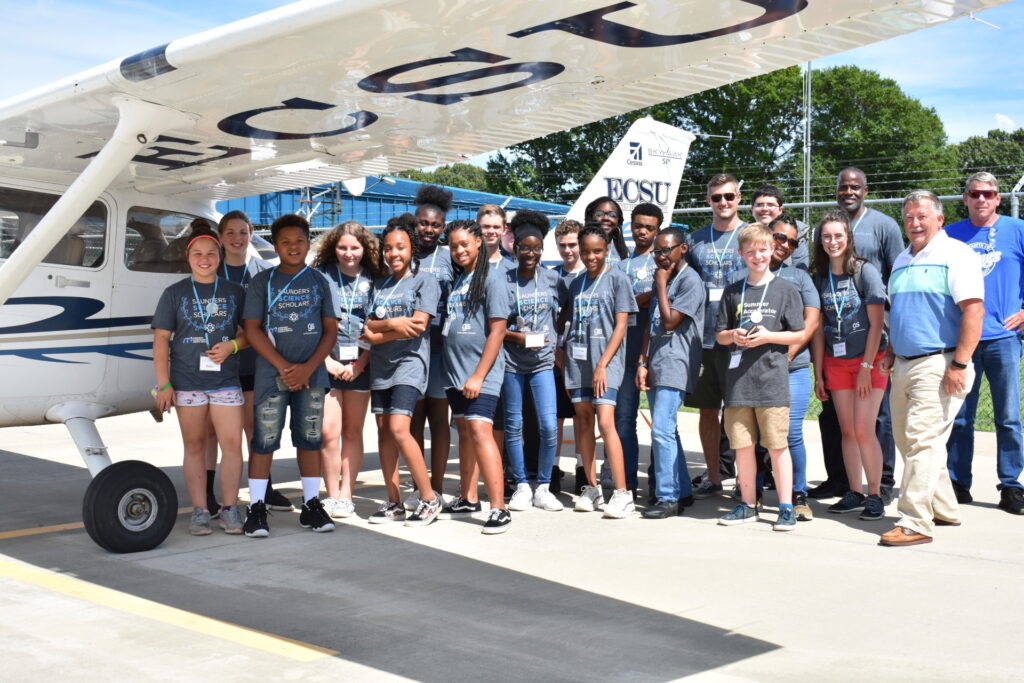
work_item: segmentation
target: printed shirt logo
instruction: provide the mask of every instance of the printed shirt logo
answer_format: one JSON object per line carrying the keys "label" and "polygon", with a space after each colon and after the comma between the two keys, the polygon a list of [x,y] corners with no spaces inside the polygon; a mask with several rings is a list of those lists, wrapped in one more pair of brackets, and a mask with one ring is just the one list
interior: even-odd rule
{"label": "printed shirt logo", "polygon": [[[194,296],[190,294],[180,296],[179,307],[180,318],[185,321],[189,329],[199,336],[183,338],[184,343],[206,344],[205,334],[210,334],[212,344],[218,331],[221,338],[216,341],[226,340],[233,337],[236,306],[235,298],[219,296],[214,299],[214,307],[210,308],[211,297],[201,297],[198,307]],[[210,312],[210,317],[204,325],[202,313]]]}
{"label": "printed shirt logo", "polygon": [[993,250],[987,241],[983,242],[971,242],[968,246],[978,253],[981,259],[983,277],[987,277],[994,269],[997,263],[1001,260],[1002,252],[997,250]]}

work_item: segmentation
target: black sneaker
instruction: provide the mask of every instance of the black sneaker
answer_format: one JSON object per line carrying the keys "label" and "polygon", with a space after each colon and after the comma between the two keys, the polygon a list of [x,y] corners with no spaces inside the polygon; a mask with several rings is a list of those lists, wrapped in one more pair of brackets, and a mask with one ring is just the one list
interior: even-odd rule
{"label": "black sneaker", "polygon": [[680,509],[680,514],[682,514],[682,508],[693,506],[695,503],[695,497],[692,495],[691,495],[678,499],[677,504]]}
{"label": "black sneaker", "polygon": [[873,521],[882,519],[884,516],[884,507],[882,499],[880,495],[868,495],[864,503],[864,507],[859,519]]}
{"label": "black sneaker", "polygon": [[269,509],[277,511],[293,511],[294,507],[291,501],[279,491],[272,488],[268,488],[265,498],[266,505]]}
{"label": "black sneaker", "polygon": [[825,481],[817,486],[813,487],[808,490],[807,497],[814,499],[822,499],[836,497],[843,495],[844,492],[840,490],[830,481]]}
{"label": "black sneaker", "polygon": [[575,470],[575,480],[574,491],[577,496],[582,492],[584,486],[588,485],[588,483],[583,466],[577,466]]}
{"label": "black sneaker", "polygon": [[1000,501],[997,507],[1013,514],[1024,514],[1024,489],[1016,487],[1005,487],[1001,490]]}
{"label": "black sneaker", "polygon": [[268,514],[266,504],[261,501],[251,504],[247,509],[247,515],[246,520],[243,526],[243,531],[245,535],[251,538],[260,538],[269,536]]}
{"label": "black sneaker", "polygon": [[407,517],[404,525],[408,527],[421,526],[427,526],[436,520],[441,511],[441,496],[435,490],[433,499],[428,501],[420,500],[413,514]]}
{"label": "black sneaker", "polygon": [[561,478],[563,473],[557,465],[553,467],[553,469],[549,484],[549,491],[553,494],[557,495],[561,493]]}
{"label": "black sneaker", "polygon": [[[968,504],[973,502],[973,497],[968,489],[958,482],[956,481],[952,481],[952,485],[956,499],[959,504]],[[1001,502],[999,507],[1002,507]]]}
{"label": "black sneaker", "polygon": [[866,498],[863,494],[853,491],[847,491],[841,499],[827,508],[827,512],[835,514],[841,514],[862,511],[865,507]]}
{"label": "black sneaker", "polygon": [[446,505],[442,509],[441,515],[446,518],[458,517],[462,517],[481,512],[482,508],[480,502],[471,502],[460,496],[456,496]]}
{"label": "black sneaker", "polygon": [[663,519],[676,516],[680,513],[680,509],[676,501],[658,501],[653,505],[645,509],[642,513],[642,517],[648,519]]}
{"label": "black sneaker", "polygon": [[888,487],[883,486],[880,490],[880,497],[882,501],[883,507],[887,507],[889,505],[893,502],[893,489]]}
{"label": "black sneaker", "polygon": [[495,508],[490,511],[488,518],[483,527],[481,533],[489,535],[501,534],[509,529],[511,522],[511,514],[505,509],[499,509]]}
{"label": "black sneaker", "polygon": [[211,519],[216,519],[219,515],[221,506],[213,496],[209,493],[207,493],[207,510],[209,511]]}
{"label": "black sneaker", "polygon": [[309,499],[306,503],[302,505],[299,522],[300,527],[313,530],[315,532],[329,532],[334,530],[335,526],[330,517],[325,510],[319,498],[314,497]]}

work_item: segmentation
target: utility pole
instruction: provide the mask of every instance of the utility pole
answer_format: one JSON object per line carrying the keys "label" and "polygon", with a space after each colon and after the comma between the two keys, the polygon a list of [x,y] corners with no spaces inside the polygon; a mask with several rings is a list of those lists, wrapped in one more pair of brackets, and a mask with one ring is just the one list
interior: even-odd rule
{"label": "utility pole", "polygon": [[[812,110],[811,96],[812,90],[812,61],[807,61],[805,69],[803,83],[804,127],[803,134],[803,172],[804,176],[803,201],[806,205],[810,202],[811,166],[812,153],[811,148],[811,132]],[[810,208],[805,206],[803,214],[803,223],[810,224]]]}

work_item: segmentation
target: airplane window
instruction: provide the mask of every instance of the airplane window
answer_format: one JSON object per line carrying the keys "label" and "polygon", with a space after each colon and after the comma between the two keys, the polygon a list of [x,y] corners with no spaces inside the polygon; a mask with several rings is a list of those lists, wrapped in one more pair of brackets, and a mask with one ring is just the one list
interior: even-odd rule
{"label": "airplane window", "polygon": [[[94,202],[79,220],[75,222],[42,262],[48,264],[95,268],[102,266],[104,260],[107,225],[107,210],[100,202]],[[9,257],[27,238],[32,231],[58,199],[58,195],[11,188],[0,188],[0,260]]]}
{"label": "airplane window", "polygon": [[124,259],[128,269],[136,271],[166,273],[189,273],[189,268],[184,254],[190,224],[197,216],[185,213],[141,207],[132,207],[128,212]]}

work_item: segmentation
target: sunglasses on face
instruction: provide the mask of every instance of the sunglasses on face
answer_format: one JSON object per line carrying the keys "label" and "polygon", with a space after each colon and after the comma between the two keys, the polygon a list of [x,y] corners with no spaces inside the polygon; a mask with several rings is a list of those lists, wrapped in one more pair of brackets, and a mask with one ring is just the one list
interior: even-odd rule
{"label": "sunglasses on face", "polygon": [[712,203],[719,203],[724,198],[726,202],[731,202],[735,200],[737,195],[734,193],[718,193],[718,194],[709,195]]}
{"label": "sunglasses on face", "polygon": [[971,199],[977,199],[983,197],[987,200],[993,199],[997,196],[997,192],[993,190],[971,190],[966,193]]}
{"label": "sunglasses on face", "polygon": [[652,251],[653,255],[657,257],[669,255],[673,250],[682,246],[682,244],[677,244],[672,246],[658,249],[655,249]]}
{"label": "sunglasses on face", "polygon": [[799,241],[796,239],[790,238],[783,233],[774,233],[773,236],[774,240],[777,242],[786,244],[793,249],[796,249],[799,245]]}

